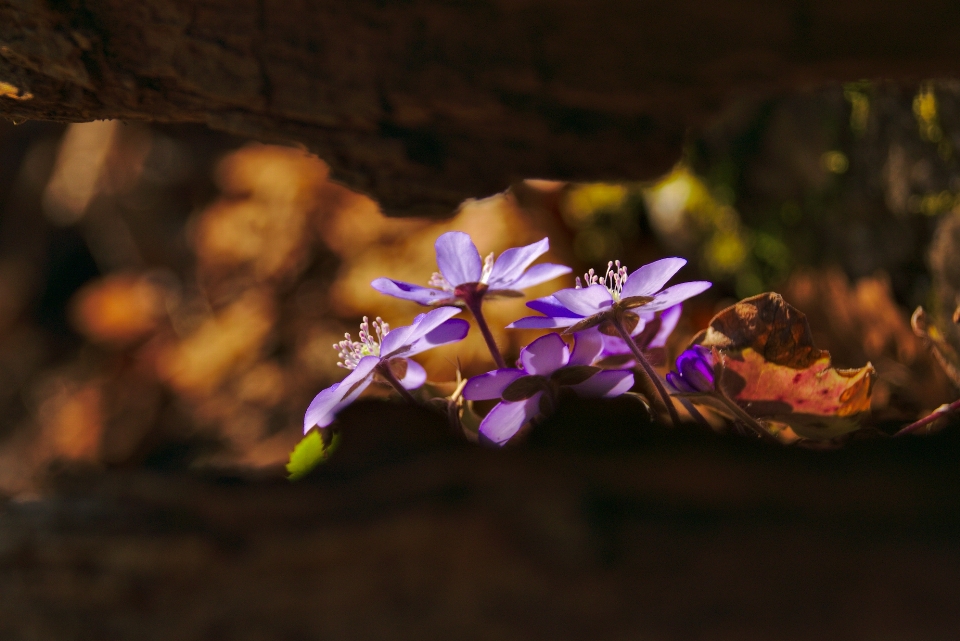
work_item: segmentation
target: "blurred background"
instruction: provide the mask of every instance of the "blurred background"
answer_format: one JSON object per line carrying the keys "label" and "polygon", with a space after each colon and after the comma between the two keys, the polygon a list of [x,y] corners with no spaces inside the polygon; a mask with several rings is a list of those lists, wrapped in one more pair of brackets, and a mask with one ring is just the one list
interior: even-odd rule
{"label": "blurred background", "polygon": [[[645,183],[573,185],[532,179],[464,204],[446,220],[386,218],[372,200],[328,180],[327,165],[299,149],[258,144],[193,126],[150,125],[105,121],[65,126],[34,122],[0,124],[0,493],[29,493],[37,477],[52,465],[257,468],[280,466],[301,436],[303,410],[316,392],[343,377],[333,346],[365,316],[381,316],[393,326],[405,325],[423,308],[375,293],[368,283],[380,275],[425,285],[435,268],[433,241],[452,228],[469,232],[483,255],[550,236],[550,261],[571,264],[577,274],[618,258],[632,269],[662,256],[679,255],[691,260],[678,279],[713,279],[716,287],[688,304],[670,346],[675,354],[720,309],[743,297],[774,289],[809,316],[818,345],[833,352],[835,366],[858,367],[871,360],[879,372],[873,407],[877,422],[911,421],[957,395],[909,327],[909,314],[924,304],[947,339],[960,349],[960,337],[949,319],[960,298],[960,83],[928,83],[908,88],[865,82],[774,98],[742,99],[705,131],[689,132],[684,161],[667,175]],[[453,378],[457,361],[468,376],[492,367],[477,331],[465,343],[423,354],[422,362],[437,381]],[[497,329],[527,313],[522,299],[488,303],[489,320],[509,360],[536,334]],[[573,277],[531,289],[528,299],[571,285]]]}

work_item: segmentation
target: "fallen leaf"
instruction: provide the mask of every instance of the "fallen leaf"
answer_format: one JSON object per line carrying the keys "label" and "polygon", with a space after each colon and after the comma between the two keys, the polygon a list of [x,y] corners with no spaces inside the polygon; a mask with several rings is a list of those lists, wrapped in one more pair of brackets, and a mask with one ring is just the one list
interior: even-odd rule
{"label": "fallen leaf", "polygon": [[754,417],[788,425],[801,437],[819,440],[830,439],[858,429],[857,415],[869,410],[875,372],[871,363],[857,369],[839,369],[832,367],[829,352],[816,348],[804,314],[784,301],[780,294],[766,293],[742,301],[718,313],[711,322],[709,327],[694,338],[693,343],[717,349],[723,360],[723,371],[720,385],[723,392]]}

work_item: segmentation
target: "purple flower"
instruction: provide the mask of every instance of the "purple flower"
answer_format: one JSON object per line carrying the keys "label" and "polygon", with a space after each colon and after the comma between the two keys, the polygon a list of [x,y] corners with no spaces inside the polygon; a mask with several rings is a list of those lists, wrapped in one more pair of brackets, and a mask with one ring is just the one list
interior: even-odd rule
{"label": "purple flower", "polygon": [[576,332],[598,326],[603,334],[616,335],[605,325],[617,315],[622,317],[631,335],[641,332],[640,321],[649,322],[655,312],[666,310],[708,289],[712,284],[703,280],[677,284],[665,289],[661,288],[687,261],[681,258],[666,258],[641,267],[628,276],[627,268],[618,261],[609,262],[606,274],[602,279],[591,269],[585,276],[586,284],[582,285],[578,277],[576,287],[560,290],[551,296],[528,302],[527,306],[545,315],[523,318],[507,326],[513,328],[567,328],[566,332]]}
{"label": "purple flower", "polygon": [[678,356],[676,363],[676,372],[667,373],[667,383],[680,393],[707,393],[715,391],[716,387],[715,365],[712,349],[699,345],[693,345]]}
{"label": "purple flower", "polygon": [[479,427],[480,435],[501,446],[515,435],[524,424],[540,414],[549,412],[562,388],[568,389],[582,397],[593,398],[618,396],[629,390],[635,384],[632,371],[602,370],[590,365],[598,355],[600,347],[598,342],[577,340],[572,354],[559,334],[551,333],[537,339],[521,350],[517,368],[499,369],[470,379],[463,391],[463,398],[470,400],[502,399],[482,421]]}
{"label": "purple flower", "polygon": [[370,325],[366,316],[361,327],[358,341],[353,341],[350,335],[333,347],[339,350],[341,359],[340,366],[352,370],[345,379],[320,392],[313,400],[305,413],[304,426],[305,433],[315,426],[325,427],[333,421],[337,412],[354,401],[376,377],[390,383],[396,382],[406,389],[417,389],[427,380],[424,368],[409,357],[434,347],[461,340],[468,334],[469,322],[458,319],[449,320],[462,310],[454,307],[442,307],[416,317],[411,325],[392,329],[378,317],[373,323],[374,333],[370,332]]}
{"label": "purple flower", "polygon": [[[682,311],[682,304],[678,304],[664,311],[658,316],[654,313],[639,312],[639,321],[632,335],[633,341],[651,362],[656,365],[664,364],[666,359],[666,342],[678,324]],[[600,341],[601,348],[595,364],[608,368],[632,368],[638,365],[631,349],[620,336],[612,336],[601,333],[598,328],[591,328],[575,334],[579,341],[581,336],[589,336],[587,340]]]}
{"label": "purple flower", "polygon": [[533,244],[504,251],[494,263],[492,252],[483,261],[476,247],[468,234],[454,231],[442,234],[435,243],[436,256],[439,273],[434,273],[429,282],[431,288],[379,277],[371,283],[372,287],[381,293],[416,302],[422,305],[449,305],[458,304],[468,298],[499,296],[519,296],[522,289],[548,281],[571,271],[569,267],[546,263],[531,266],[532,262],[549,250],[549,239],[545,238]]}

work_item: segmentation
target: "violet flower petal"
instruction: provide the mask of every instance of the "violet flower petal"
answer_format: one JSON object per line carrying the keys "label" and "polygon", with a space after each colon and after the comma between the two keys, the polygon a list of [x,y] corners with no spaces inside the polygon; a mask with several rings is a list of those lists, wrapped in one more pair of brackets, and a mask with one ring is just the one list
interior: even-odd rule
{"label": "violet flower petal", "polygon": [[666,375],[666,380],[668,385],[678,392],[683,393],[693,393],[697,391],[675,372],[668,372]]}
{"label": "violet flower petal", "polygon": [[647,348],[658,348],[665,347],[667,340],[677,326],[682,313],[682,305],[678,304],[665,310],[661,316],[661,324],[656,334],[647,346]]}
{"label": "violet flower petal", "polygon": [[519,359],[523,369],[529,374],[548,375],[558,369],[567,365],[570,358],[570,351],[564,340],[557,333],[550,333],[535,340],[521,350]]}
{"label": "violet flower petal", "polygon": [[400,384],[406,389],[411,390],[421,387],[427,381],[427,374],[424,368],[417,362],[409,359],[405,359],[407,364],[406,372],[403,378],[399,379]]}
{"label": "violet flower petal", "polygon": [[711,287],[712,283],[704,281],[692,281],[674,285],[664,290],[657,294],[654,301],[648,304],[643,307],[644,311],[651,312],[664,310],[703,292]]}
{"label": "violet flower petal", "polygon": [[604,310],[612,305],[613,301],[611,294],[604,285],[594,284],[584,288],[570,288],[557,291],[554,295],[558,302],[569,310],[584,317],[590,316]]}
{"label": "violet flower petal", "polygon": [[568,387],[579,396],[586,398],[609,398],[621,395],[631,389],[634,384],[634,377],[632,372],[624,370],[604,370],[595,374],[584,382]]}
{"label": "violet flower petal", "polygon": [[440,272],[451,286],[455,287],[465,283],[480,282],[483,265],[479,252],[469,235],[463,232],[454,231],[442,234],[435,243],[436,257],[438,267]]}
{"label": "violet flower petal", "polygon": [[573,270],[567,266],[549,263],[536,264],[527,269],[525,273],[509,285],[509,289],[520,290],[546,282],[563,275],[570,273]]}
{"label": "violet flower petal", "polygon": [[523,317],[506,326],[507,328],[530,329],[552,329],[569,327],[579,322],[581,318],[539,316]]}
{"label": "violet flower petal", "polygon": [[637,296],[651,296],[659,292],[666,283],[671,278],[688,262],[682,258],[673,257],[659,260],[641,267],[629,275],[622,289],[621,298]]}
{"label": "violet flower petal", "polygon": [[415,331],[408,336],[408,341],[413,342],[417,341],[425,337],[462,311],[459,307],[444,306],[431,311],[423,315],[419,315],[415,321]]}
{"label": "violet flower petal", "polygon": [[524,270],[535,260],[549,250],[549,239],[545,237],[538,242],[522,247],[507,249],[497,258],[493,266],[488,282],[490,289],[508,288],[523,275]]}
{"label": "violet flower petal", "polygon": [[429,349],[443,345],[459,341],[466,337],[469,331],[469,322],[461,319],[453,319],[446,321],[423,337],[415,341],[411,344],[410,349],[404,354],[409,355],[414,355]]}
{"label": "violet flower petal", "polygon": [[684,351],[678,358],[676,364],[677,371],[685,383],[696,391],[705,392],[714,391],[714,375],[711,356],[709,350],[698,345]]}
{"label": "violet flower petal", "polygon": [[[409,347],[449,319],[463,310],[455,307],[443,306],[417,316],[411,325],[394,329],[386,334],[381,344],[381,357],[386,358],[395,355],[406,355],[412,353],[407,351],[397,354],[398,350]],[[423,347],[419,352],[430,347]]]}
{"label": "violet flower petal", "polygon": [[523,370],[511,368],[496,370],[471,378],[464,387],[461,395],[468,400],[487,400],[501,397],[503,392],[512,382],[526,374]]}
{"label": "violet flower petal", "polygon": [[422,305],[436,304],[453,298],[452,293],[444,291],[381,277],[374,280],[370,285],[380,293],[416,302]]}
{"label": "violet flower petal", "polygon": [[622,366],[627,367],[632,367],[637,365],[631,349],[624,340],[619,337],[602,335],[602,349],[600,358],[611,357],[619,357],[630,356],[627,360],[622,360]]}
{"label": "violet flower petal", "polygon": [[604,340],[604,335],[596,328],[574,333],[574,346],[569,361],[569,365],[573,366],[580,365],[592,365],[597,359],[603,350]]}
{"label": "violet flower petal", "polygon": [[372,381],[372,373],[381,360],[375,356],[367,356],[360,360],[356,369],[341,381],[319,392],[309,406],[304,417],[304,434],[314,426],[325,427],[332,423],[337,412],[357,398],[360,394]]}
{"label": "violet flower petal", "polygon": [[538,392],[529,398],[521,401],[511,402],[503,401],[495,406],[482,421],[479,427],[479,433],[488,440],[498,445],[503,445],[518,432],[521,427],[539,413],[540,399],[544,392]]}
{"label": "violet flower petal", "polygon": [[[618,336],[602,335],[602,356],[618,356],[630,354],[632,358],[633,351],[624,340]],[[641,313],[637,324],[631,333],[631,336],[636,337],[644,330],[647,322],[653,318],[654,314],[649,314]],[[631,360],[625,362],[635,364],[635,360],[631,358]],[[641,349],[645,349],[649,346],[643,345],[639,345]]]}
{"label": "violet flower petal", "polygon": [[304,435],[314,426],[325,427],[333,421],[335,413],[345,394],[347,388],[340,390],[342,382],[338,382],[323,390],[314,397],[304,416]]}
{"label": "violet flower petal", "polygon": [[551,295],[526,302],[526,306],[545,315],[555,317],[568,317],[578,320],[583,318],[583,316],[570,311],[557,300],[555,296]]}
{"label": "violet flower petal", "polygon": [[[398,327],[391,329],[384,337],[381,343],[380,352],[381,357],[386,358],[397,355],[404,355],[408,353],[408,349],[414,340],[408,340],[415,332],[417,323],[422,320],[425,314],[419,314],[410,325]],[[437,309],[449,309],[445,307]]]}

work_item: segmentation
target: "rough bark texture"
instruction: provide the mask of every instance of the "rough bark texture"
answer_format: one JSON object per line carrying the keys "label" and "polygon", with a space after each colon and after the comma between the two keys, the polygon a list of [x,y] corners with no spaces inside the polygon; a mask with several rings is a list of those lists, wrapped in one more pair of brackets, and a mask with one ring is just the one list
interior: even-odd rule
{"label": "rough bark texture", "polygon": [[0,112],[9,117],[71,121],[111,118],[198,122],[252,137],[302,143],[331,163],[337,178],[378,198],[388,210],[410,213],[448,211],[465,197],[491,194],[519,178],[542,177],[579,180],[648,178],[668,168],[679,156],[686,128],[701,124],[733,96],[863,78],[923,79],[960,72],[960,6],[947,0],[867,1],[797,0],[793,2],[676,0],[640,3],[630,0],[596,2],[528,0],[409,1],[141,0],[0,0],[0,81],[12,86],[0,91]]}
{"label": "rough bark texture", "polygon": [[607,405],[568,407],[566,426],[553,422],[526,451],[495,452],[453,445],[429,430],[423,417],[373,404],[350,409],[351,419],[367,425],[344,436],[343,448],[323,473],[300,484],[137,472],[61,479],[54,496],[38,502],[7,504],[0,514],[0,637],[9,641],[110,639],[114,640],[503,639],[786,640],[953,639],[959,626],[960,524],[957,432],[925,439],[855,444],[837,453],[774,449],[738,438],[724,439],[615,421]]}

